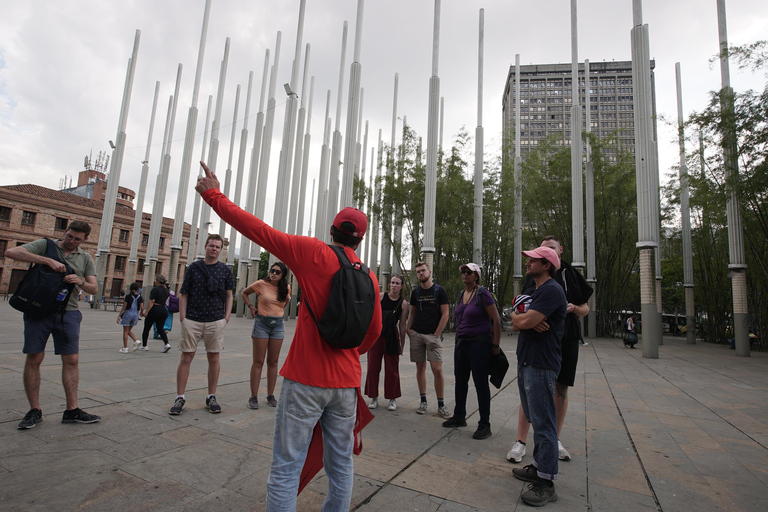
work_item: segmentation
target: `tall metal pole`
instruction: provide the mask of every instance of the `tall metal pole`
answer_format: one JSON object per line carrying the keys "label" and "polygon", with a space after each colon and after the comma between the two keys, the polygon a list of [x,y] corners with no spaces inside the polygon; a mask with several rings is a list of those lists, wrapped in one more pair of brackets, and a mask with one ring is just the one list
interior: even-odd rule
{"label": "tall metal pole", "polygon": [[522,292],[522,233],[522,181],[521,136],[521,132],[520,69],[520,55],[516,53],[515,60],[515,145],[514,168],[514,266],[513,270],[514,286],[514,292],[516,296]]}
{"label": "tall metal pole", "polygon": [[723,124],[722,143],[726,185],[729,193],[726,208],[728,224],[729,252],[729,266],[732,282],[735,347],[737,356],[750,356],[750,348],[748,328],[748,311],[746,271],[747,267],[744,252],[743,231],[737,186],[739,170],[738,165],[737,138],[735,120],[734,92],[730,83],[725,0],[717,0],[718,26],[720,49],[720,58],[722,87],[720,96]]}
{"label": "tall metal pole", "polygon": [[329,115],[331,99],[331,90],[327,90],[326,99],[325,120],[324,124],[323,141],[321,151],[320,168],[320,172],[317,190],[317,206],[315,214],[315,237],[320,240],[327,239],[329,227],[328,223],[328,216],[327,212],[328,208],[329,169],[330,149],[331,119]]}
{"label": "tall metal pole", "polygon": [[[288,218],[287,213],[290,199],[291,176],[290,174],[293,155],[296,130],[297,113],[299,101],[297,92],[300,69],[304,18],[306,0],[300,0],[300,6],[294,57],[291,74],[290,89],[286,106],[283,129],[282,143],[278,169],[278,176],[273,225],[277,230],[287,231]],[[270,254],[270,262],[276,259]],[[298,185],[294,183],[294,187]]]}
{"label": "tall metal pole", "polygon": [[[193,203],[193,218],[190,231],[190,239],[188,248],[187,263],[188,265],[195,261],[197,241],[198,241],[199,223],[201,208],[201,196],[195,193]],[[204,136],[203,140],[200,160],[205,162],[208,143],[208,139],[210,132],[210,127],[213,99],[212,95],[209,95],[207,104],[206,117],[204,125]],[[203,176],[202,166],[198,172],[198,177]]]}
{"label": "tall metal pole", "polygon": [[[295,234],[301,234],[297,228],[299,212],[299,198],[301,189],[306,189],[305,176],[302,172],[304,165],[304,146],[305,136],[304,131],[307,114],[306,102],[307,98],[307,81],[309,72],[308,69],[311,45],[307,43],[306,48],[304,62],[304,69],[302,77],[302,85],[298,116],[296,143],[295,146],[294,165],[292,182],[293,184],[290,195],[291,199],[288,215],[288,233]],[[297,292],[291,295],[296,296]],[[292,290],[296,288],[292,285]],[[294,311],[294,307],[290,310]]]}
{"label": "tall metal pole", "polygon": [[428,269],[433,270],[435,247],[435,220],[437,165],[437,146],[440,80],[438,75],[440,14],[441,0],[435,0],[433,35],[432,62],[432,75],[430,79],[429,96],[428,121],[425,191],[424,232],[422,251],[425,256]]}
{"label": "tall metal pole", "polygon": [[[172,238],[168,277],[169,286],[175,290],[177,281],[179,276],[177,270],[182,249],[184,220],[193,152],[194,148],[197,124],[198,111],[197,107],[209,20],[211,5],[211,0],[206,0],[201,33],[192,99],[188,114],[178,190]],[[192,225],[190,231],[190,244],[194,250],[197,225]],[[195,193],[195,201],[199,206],[199,195]],[[192,263],[192,259],[187,259],[187,264]],[[193,250],[190,254],[194,255]]]}
{"label": "tall metal pole", "polygon": [[[258,175],[259,160],[264,122],[264,108],[269,74],[269,49],[266,49],[265,55],[259,103],[259,110],[256,117],[255,129],[249,166],[249,179],[246,194],[246,211],[255,213],[255,199]],[[237,290],[241,290],[248,286],[251,272],[251,241],[246,237],[242,237],[238,270],[238,281]],[[237,301],[237,316],[241,317],[245,315],[246,306],[244,301]]]}
{"label": "tall metal pole", "polygon": [[[226,78],[230,45],[230,38],[228,37],[225,42],[224,58],[221,62],[216,103],[214,110],[214,117],[211,132],[211,138],[208,153],[209,160],[208,165],[211,173],[215,174],[217,164],[219,140],[219,132],[221,121],[221,115]],[[199,236],[200,243],[198,243],[198,259],[204,259],[204,248],[208,233],[210,222],[210,216],[211,208],[207,203],[202,205],[201,214],[201,224]]]}
{"label": "tall metal pole", "polygon": [[[591,158],[591,146],[588,138],[585,145],[586,153],[586,207],[587,241],[586,259],[587,257],[586,278],[587,282],[596,292],[596,250],[594,188],[594,170]],[[590,84],[590,69],[589,60],[584,61],[585,128],[587,133],[591,133],[591,107]],[[593,339],[597,337],[596,328],[596,293],[593,292],[588,302],[590,312],[587,318],[588,330],[588,337]]]}
{"label": "tall metal pole", "polygon": [[[382,204],[382,216],[381,220],[382,234],[380,282],[388,283],[391,272],[391,261],[392,219],[391,202],[388,201]],[[386,168],[386,178],[394,175],[395,148],[396,134],[397,108],[399,74],[395,72],[394,85],[393,104],[390,147],[391,159]],[[380,197],[381,192],[380,189],[376,196]],[[384,158],[381,154],[379,158]],[[383,288],[386,289],[386,283]]]}
{"label": "tall metal pole", "polygon": [[117,195],[125,146],[126,133],[125,132],[130,104],[134,76],[139,47],[141,32],[136,30],[131,58],[129,59],[117,131],[115,148],[112,155],[104,206],[99,234],[99,240],[97,252],[97,282],[98,286],[97,297],[103,297],[107,268],[107,262],[110,249]]}
{"label": "tall metal pole", "polygon": [[[263,219],[265,209],[266,191],[268,180],[269,165],[276,104],[275,94],[281,43],[281,32],[277,31],[274,60],[270,75],[267,109],[259,156],[258,174],[254,215]],[[259,265],[261,254],[261,247],[254,243],[250,243],[250,264],[247,282],[253,282],[258,279]]]}
{"label": "tall metal pole", "polygon": [[[308,170],[311,136],[310,129],[312,122],[306,122],[306,132],[304,136],[301,176],[301,188],[299,196],[298,209],[298,217],[296,227],[296,234],[304,235],[304,229],[305,208],[306,196],[306,188],[308,176]],[[315,77],[312,76],[310,82],[310,89],[309,102],[307,112],[307,119],[312,120],[312,111],[314,92],[314,87]],[[313,190],[311,196],[311,201],[314,202],[314,179],[313,181]],[[312,213],[310,207],[310,220]]]}
{"label": "tall metal pole", "polygon": [[378,275],[377,268],[378,264],[377,260],[378,254],[378,240],[374,240],[374,236],[378,233],[377,224],[377,220],[373,214],[372,206],[376,200],[374,193],[374,189],[375,149],[371,146],[371,155],[368,190],[367,195],[368,199],[366,213],[368,217],[370,226],[370,234],[367,238],[366,247],[366,255],[369,268],[374,270]]}
{"label": "tall metal pole", "polygon": [[[329,230],[338,207],[339,193],[339,180],[342,145],[342,136],[340,130],[342,104],[344,69],[344,65],[346,52],[348,24],[345,20],[343,27],[343,31],[341,56],[337,100],[336,106],[335,129],[333,133],[333,142],[330,157],[330,172],[328,188],[328,199],[326,215],[326,226]],[[347,135],[351,137],[352,133]]]}
{"label": "tall metal pole", "polygon": [[[233,111],[232,131],[231,132],[227,166],[226,168],[223,192],[228,198],[230,195],[230,190],[232,175],[232,166],[237,129],[237,125],[241,90],[241,84],[237,84],[236,90],[235,103]],[[224,236],[226,224],[223,219],[220,219],[219,228],[218,232]],[[230,243],[227,249],[227,253],[234,253],[236,247]],[[223,250],[218,257],[223,262],[224,254]]]}
{"label": "tall metal pole", "polygon": [[475,135],[475,158],[474,181],[474,230],[473,261],[482,266],[482,239],[483,217],[483,167],[484,163],[483,144],[482,108],[483,106],[483,69],[484,21],[484,9],[479,9],[478,72],[477,125]]}
{"label": "tall metal pole", "polygon": [[[245,180],[244,171],[248,139],[248,125],[250,117],[250,109],[253,79],[254,74],[252,70],[249,74],[248,87],[246,97],[246,105],[244,115],[244,123],[241,132],[236,175],[235,191],[234,200],[235,204],[240,205],[244,178]],[[229,238],[229,248],[227,254],[227,265],[233,267],[235,263],[235,250],[237,246],[237,231],[230,225]],[[239,253],[239,260],[242,260],[244,253]],[[249,188],[247,184],[245,188]]]}
{"label": "tall metal pole", "polygon": [[689,182],[685,150],[685,138],[682,96],[681,67],[679,61],[675,65],[678,120],[678,133],[680,158],[679,171],[682,232],[683,265],[686,314],[686,336],[688,344],[696,344],[695,327],[695,313],[692,253],[692,240],[690,218],[689,195]]}
{"label": "tall metal pole", "polygon": [[[393,231],[392,246],[393,259],[392,268],[392,274],[402,274],[401,264],[402,256],[402,238],[403,208],[398,208],[394,210],[393,220],[394,219],[392,231]],[[402,182],[402,167],[397,162],[397,158],[401,163],[405,158],[406,137],[407,129],[407,116],[403,115],[403,119],[402,136],[400,149],[398,157],[393,156],[393,178],[396,184],[396,190],[400,189]]]}
{"label": "tall metal pole", "polygon": [[[137,198],[129,257],[128,272],[126,278],[126,285],[134,283],[137,272],[137,260],[139,239],[142,237],[141,231],[141,227],[143,215],[143,207],[149,168],[149,160],[158,99],[159,94],[160,82],[156,81],[151,117],[144,160],[142,162],[142,168],[139,188]],[[138,270],[143,272],[143,268]]]}
{"label": "tall metal pole", "polygon": [[633,27],[631,35],[633,82],[635,101],[634,119],[635,131],[635,157],[637,186],[638,236],[637,246],[640,259],[640,295],[643,326],[642,333],[642,353],[644,358],[658,358],[659,352],[658,348],[661,336],[659,319],[655,302],[654,269],[654,252],[659,243],[655,236],[653,208],[658,208],[658,202],[654,203],[656,196],[653,190],[653,132],[649,40],[649,32],[648,25],[642,23],[642,1],[633,0]]}
{"label": "tall metal pole", "polygon": [[572,101],[570,126],[571,140],[571,180],[572,202],[572,233],[573,259],[572,266],[582,273],[584,272],[584,226],[582,154],[582,111],[579,103],[578,44],[577,13],[577,0],[571,0],[571,38],[572,60],[572,82],[571,95]]}
{"label": "tall metal pole", "polygon": [[356,140],[355,135],[358,130],[358,122],[360,103],[360,92],[361,70],[360,58],[362,35],[364,0],[358,0],[356,22],[353,61],[350,68],[346,130],[346,137],[344,151],[344,170],[341,193],[340,208],[354,206],[353,201],[354,162],[356,161]]}

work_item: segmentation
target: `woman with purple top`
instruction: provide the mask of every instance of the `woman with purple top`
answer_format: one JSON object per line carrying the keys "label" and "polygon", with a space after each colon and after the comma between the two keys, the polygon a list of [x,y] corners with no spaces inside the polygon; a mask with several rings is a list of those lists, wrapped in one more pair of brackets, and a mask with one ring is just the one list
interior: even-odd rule
{"label": "woman with purple top", "polygon": [[473,435],[474,439],[486,439],[492,435],[490,427],[490,405],[489,370],[492,356],[500,352],[499,346],[501,331],[501,323],[494,297],[488,290],[479,285],[481,270],[476,263],[468,263],[460,267],[465,288],[460,295],[454,313],[456,320],[456,330],[454,356],[455,398],[456,403],[453,416],[442,424],[447,428],[466,426],[466,403],[470,372],[476,389],[480,416],[477,429]]}

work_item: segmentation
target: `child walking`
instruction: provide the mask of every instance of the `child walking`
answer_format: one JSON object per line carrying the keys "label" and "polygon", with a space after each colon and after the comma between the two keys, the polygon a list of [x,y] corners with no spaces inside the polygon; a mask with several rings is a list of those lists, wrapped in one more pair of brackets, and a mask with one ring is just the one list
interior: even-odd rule
{"label": "child walking", "polygon": [[139,294],[139,285],[133,282],[130,286],[130,293],[126,295],[120,312],[117,318],[117,323],[123,326],[123,347],[118,351],[125,354],[129,352],[127,344],[128,336],[134,341],[134,351],[142,344],[137,339],[132,332],[132,328],[137,324],[141,313],[143,315],[143,299]]}

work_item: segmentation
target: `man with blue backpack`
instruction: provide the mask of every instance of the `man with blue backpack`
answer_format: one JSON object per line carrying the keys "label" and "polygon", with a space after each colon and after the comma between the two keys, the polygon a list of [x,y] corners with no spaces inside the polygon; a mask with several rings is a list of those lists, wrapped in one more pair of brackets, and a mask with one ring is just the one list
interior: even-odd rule
{"label": "man with blue backpack", "polygon": [[63,414],[62,423],[94,423],[100,420],[99,416],[89,414],[78,408],[77,401],[80,324],[83,316],[78,307],[78,293],[72,293],[73,287],[78,287],[88,294],[97,294],[97,284],[95,266],[91,256],[79,247],[87,240],[91,230],[90,226],[82,221],[72,221],[66,231],[63,238],[54,242],[45,238],[6,250],[5,256],[18,261],[31,262],[29,274],[38,274],[36,266],[43,266],[61,275],[55,283],[53,304],[39,311],[24,308],[24,341],[23,352],[26,356],[24,372],[24,385],[31,409],[17,426],[19,430],[30,429],[43,419],[39,401],[39,392],[41,380],[40,367],[45,355],[45,348],[49,337],[53,335],[55,354],[62,356],[62,378],[66,399],[66,409]]}

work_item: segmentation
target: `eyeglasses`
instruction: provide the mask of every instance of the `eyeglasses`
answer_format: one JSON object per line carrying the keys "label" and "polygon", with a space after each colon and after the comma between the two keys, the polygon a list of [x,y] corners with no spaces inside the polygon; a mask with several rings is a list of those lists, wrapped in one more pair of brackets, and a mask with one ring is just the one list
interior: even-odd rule
{"label": "eyeglasses", "polygon": [[283,272],[279,269],[270,269],[270,273],[272,274],[281,275],[282,273]]}
{"label": "eyeglasses", "polygon": [[468,270],[462,270],[461,273],[463,275],[472,275],[474,272],[472,270]]}
{"label": "eyeglasses", "polygon": [[74,243],[79,243],[84,241],[84,238],[75,237],[68,233],[65,234],[65,239],[71,241],[76,242]]}

